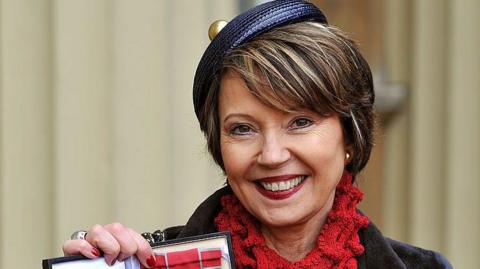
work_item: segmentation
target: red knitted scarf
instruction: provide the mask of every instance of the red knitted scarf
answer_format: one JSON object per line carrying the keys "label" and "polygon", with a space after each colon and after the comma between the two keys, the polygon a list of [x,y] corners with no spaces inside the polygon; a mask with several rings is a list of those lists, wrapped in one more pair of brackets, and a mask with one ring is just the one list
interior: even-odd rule
{"label": "red knitted scarf", "polygon": [[221,201],[223,208],[215,219],[215,223],[219,231],[227,231],[231,232],[236,265],[238,269],[249,268],[289,269],[306,268],[346,268],[350,269],[357,268],[357,262],[355,258],[363,253],[364,249],[360,242],[358,234],[359,229],[364,228],[368,225],[368,218],[359,214],[356,209],[356,205],[361,201],[363,194],[360,190],[352,185],[352,175],[345,171],[337,187],[333,206],[319,234],[316,247],[304,258],[295,262],[290,262],[266,246],[265,240],[260,230],[260,225],[254,217],[250,215],[233,194],[222,196]]}

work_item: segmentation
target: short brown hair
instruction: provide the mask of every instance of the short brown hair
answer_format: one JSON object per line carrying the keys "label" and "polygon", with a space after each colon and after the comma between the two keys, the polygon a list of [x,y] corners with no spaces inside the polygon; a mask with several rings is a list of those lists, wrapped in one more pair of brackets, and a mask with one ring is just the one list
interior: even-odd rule
{"label": "short brown hair", "polygon": [[374,130],[374,116],[373,109],[374,95],[372,75],[369,66],[360,53],[355,43],[340,30],[334,27],[315,22],[301,22],[294,24],[281,26],[260,35],[232,50],[225,56],[221,70],[212,84],[199,117],[201,128],[206,137],[209,151],[218,165],[224,170],[220,147],[220,130],[218,110],[218,101],[220,80],[225,73],[230,70],[238,73],[245,82],[251,93],[264,103],[272,107],[285,111],[300,108],[307,109],[326,116],[336,113],[340,116],[347,147],[351,150],[352,157],[347,169],[355,175],[367,164],[373,144]]}

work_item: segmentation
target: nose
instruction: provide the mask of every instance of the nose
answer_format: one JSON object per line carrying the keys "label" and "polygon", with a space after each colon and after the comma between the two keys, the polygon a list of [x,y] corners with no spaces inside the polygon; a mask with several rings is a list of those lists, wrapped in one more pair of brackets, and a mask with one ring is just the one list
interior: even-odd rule
{"label": "nose", "polygon": [[290,160],[291,156],[291,152],[282,140],[281,138],[274,134],[265,135],[263,140],[263,144],[260,152],[257,158],[257,163],[261,165],[266,167],[273,168],[281,166]]}

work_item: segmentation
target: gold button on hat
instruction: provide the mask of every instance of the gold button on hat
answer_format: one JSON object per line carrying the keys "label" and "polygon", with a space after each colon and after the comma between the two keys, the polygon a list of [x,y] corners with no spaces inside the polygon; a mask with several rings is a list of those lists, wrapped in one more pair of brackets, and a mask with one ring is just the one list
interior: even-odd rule
{"label": "gold button on hat", "polygon": [[210,26],[208,32],[209,37],[211,41],[215,38],[220,31],[226,26],[228,22],[224,20],[215,20]]}

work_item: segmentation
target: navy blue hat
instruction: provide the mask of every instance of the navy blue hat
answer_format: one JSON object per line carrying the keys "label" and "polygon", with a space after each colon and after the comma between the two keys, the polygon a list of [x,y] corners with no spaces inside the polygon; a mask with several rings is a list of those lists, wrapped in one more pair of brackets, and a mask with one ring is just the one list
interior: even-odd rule
{"label": "navy blue hat", "polygon": [[278,26],[305,21],[314,21],[326,24],[328,23],[326,18],[322,11],[310,3],[300,0],[276,0],[255,7],[237,16],[224,27],[216,36],[207,48],[202,57],[196,71],[193,88],[193,98],[195,113],[199,117],[212,82],[219,71],[223,62],[223,58],[228,52],[253,38]]}

